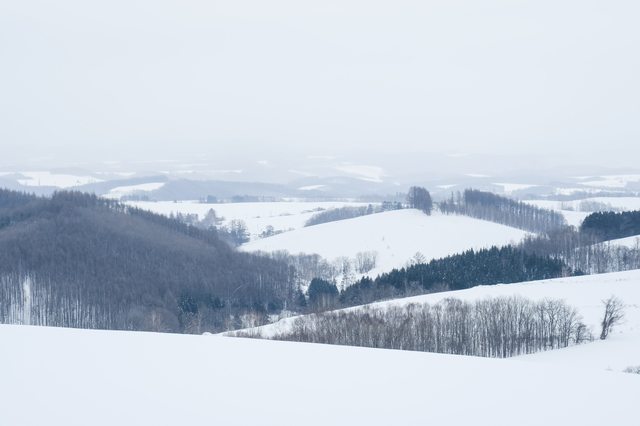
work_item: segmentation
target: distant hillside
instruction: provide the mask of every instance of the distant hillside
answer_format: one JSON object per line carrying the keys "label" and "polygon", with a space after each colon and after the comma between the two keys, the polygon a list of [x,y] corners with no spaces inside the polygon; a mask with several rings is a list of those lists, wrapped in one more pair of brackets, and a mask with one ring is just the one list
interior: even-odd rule
{"label": "distant hillside", "polygon": [[356,258],[359,252],[376,251],[378,255],[375,269],[370,272],[371,276],[402,267],[420,251],[427,261],[466,251],[471,248],[477,249],[494,245],[501,246],[520,240],[527,234],[523,231],[491,222],[458,215],[444,215],[435,211],[430,217],[415,209],[403,209],[332,222],[304,228],[247,243],[240,248],[244,251],[261,251],[274,252],[285,249],[291,253],[317,253],[328,260],[340,257]]}
{"label": "distant hillside", "polygon": [[241,326],[242,315],[252,313],[265,316],[269,311],[279,311],[287,304],[292,307],[297,295],[290,268],[283,263],[252,254],[235,252],[213,232],[197,229],[165,217],[79,192],[57,192],[50,198],[40,198],[6,190],[0,190],[0,322],[91,328],[148,330],[183,332],[207,330],[222,330]]}

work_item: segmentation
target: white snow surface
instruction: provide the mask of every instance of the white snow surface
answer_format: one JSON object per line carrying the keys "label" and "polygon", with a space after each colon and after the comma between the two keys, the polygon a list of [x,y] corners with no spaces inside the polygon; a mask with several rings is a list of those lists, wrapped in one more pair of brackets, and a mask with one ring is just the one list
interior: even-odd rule
{"label": "white snow surface", "polygon": [[18,180],[19,183],[26,186],[53,186],[61,188],[65,188],[83,185],[91,183],[101,182],[104,180],[89,176],[84,176],[52,173],[47,171],[37,171],[35,172],[19,172],[23,175],[31,179],[22,179]]}
{"label": "white snow surface", "polygon": [[450,296],[466,300],[517,294],[534,299],[547,297],[564,299],[579,310],[587,324],[597,324],[602,310],[601,300],[615,294],[627,304],[625,325],[616,327],[608,339],[569,348],[508,359],[491,359],[474,357],[224,337],[0,325],[0,405],[2,424],[27,426],[44,425],[143,425],[210,424],[233,425],[261,424],[296,425],[422,425],[426,424],[487,425],[638,425],[637,399],[640,394],[640,375],[619,372],[628,366],[640,364],[640,271],[625,272],[494,286],[483,286],[461,291],[434,294],[379,303],[383,306],[424,301],[433,303]]}
{"label": "white snow surface", "polygon": [[358,252],[378,251],[377,267],[368,273],[370,276],[403,266],[419,251],[429,260],[463,252],[472,248],[477,249],[520,241],[527,232],[490,222],[457,215],[444,215],[434,211],[430,217],[415,209],[407,209],[381,213],[317,225],[250,242],[240,247],[246,251],[266,251],[287,250],[292,253],[316,253],[329,260],[343,255],[353,259]]}
{"label": "white snow surface", "polygon": [[318,208],[327,209],[349,206],[365,206],[369,203],[343,202],[300,202],[296,201],[286,202],[231,203],[213,204],[205,204],[193,201],[176,202],[127,202],[127,204],[168,216],[172,213],[197,214],[201,220],[211,208],[217,215],[225,218],[221,225],[226,225],[232,220],[241,220],[245,222],[253,240],[258,239],[258,235],[265,231],[268,225],[273,226],[275,230],[280,230],[284,231],[302,228],[307,220],[319,211],[311,211]]}
{"label": "white snow surface", "polygon": [[[557,188],[556,186],[555,191],[556,194],[565,195],[570,195],[576,192],[585,192],[593,194],[596,194],[604,191],[603,189],[591,188],[582,187],[580,188]],[[606,192],[615,192],[609,190]]]}
{"label": "white snow surface", "polygon": [[[545,208],[556,210],[561,210],[563,206],[569,206],[576,210],[577,210],[582,202],[596,202],[605,204],[609,204],[613,207],[626,211],[640,210],[640,197],[591,197],[591,198],[569,201],[564,201],[532,200],[523,200],[523,202]],[[564,212],[567,210],[562,210]]]}
{"label": "white snow surface", "polygon": [[[561,202],[559,201],[537,200],[523,200],[523,202],[543,208],[559,211],[565,216],[568,224],[578,227],[584,219],[591,213],[577,211],[581,202],[596,202],[605,204],[609,204],[613,207],[626,211],[640,210],[640,197],[594,197],[585,199]],[[562,207],[571,207],[575,211],[567,210],[563,210]]]}
{"label": "white snow surface", "polygon": [[298,190],[326,190],[327,186],[325,185],[309,185],[311,186],[306,186],[298,188]]}
{"label": "white snow surface", "polygon": [[159,189],[164,186],[167,182],[158,182],[156,183],[147,183],[135,185],[123,186],[117,187],[110,190],[108,194],[104,195],[104,197],[109,198],[118,199],[123,196],[127,195],[131,195],[141,191],[151,191]]}
{"label": "white snow surface", "polygon": [[344,172],[356,175],[361,179],[374,182],[382,182],[382,177],[384,176],[384,172],[382,168],[376,166],[358,165],[344,165],[335,167],[335,169]]}
{"label": "white snow surface", "polygon": [[609,244],[622,246],[630,248],[636,248],[640,247],[640,236],[632,236],[630,237],[629,237],[618,239],[611,240],[606,243],[610,243]]}
{"label": "white snow surface", "polygon": [[[568,348],[511,358],[513,360],[542,362],[550,364],[556,364],[568,368],[576,366],[602,371],[609,370],[620,372],[630,366],[640,365],[640,270],[614,273],[544,280],[504,285],[479,286],[464,290],[437,293],[376,303],[369,305],[375,307],[386,307],[411,303],[437,303],[446,298],[452,297],[467,301],[473,301],[491,297],[512,296],[518,295],[534,300],[540,300],[544,298],[561,299],[578,310],[583,317],[583,322],[591,328],[595,337],[599,337],[599,325],[603,311],[602,301],[614,295],[621,299],[626,305],[624,323],[615,327],[606,341],[598,341]],[[296,317],[292,317],[258,328],[265,338],[286,331]],[[358,306],[350,309],[360,309]]]}
{"label": "white snow surface", "polygon": [[[583,182],[580,182],[581,185],[585,185],[598,187],[602,187],[621,188],[626,186],[630,182],[640,182],[640,175],[626,174],[628,175],[614,175],[602,176],[598,178],[600,180],[595,180]],[[594,179],[591,177],[584,177],[584,179]]]}
{"label": "white snow surface", "polygon": [[538,186],[539,185],[527,184],[520,184],[500,183],[493,183],[493,185],[495,185],[502,186],[505,193],[510,193],[514,191],[525,189]]}

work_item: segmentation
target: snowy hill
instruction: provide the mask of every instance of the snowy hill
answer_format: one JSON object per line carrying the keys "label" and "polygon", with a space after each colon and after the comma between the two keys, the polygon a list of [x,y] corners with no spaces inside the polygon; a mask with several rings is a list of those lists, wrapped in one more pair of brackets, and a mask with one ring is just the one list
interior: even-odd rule
{"label": "snowy hill", "polygon": [[264,424],[295,425],[422,425],[426,424],[559,425],[637,425],[637,396],[640,392],[640,376],[608,371],[594,371],[570,366],[435,354],[205,336],[103,331],[0,325],[0,403],[3,424],[27,426],[48,424],[81,425],[144,425],[209,424],[232,425]]}
{"label": "snowy hill", "polygon": [[366,206],[366,203],[344,202],[264,202],[230,203],[213,204],[199,203],[195,201],[187,201],[183,202],[128,202],[127,204],[168,216],[172,213],[191,214],[197,214],[201,220],[211,208],[218,216],[222,216],[226,219],[221,223],[222,227],[233,220],[240,220],[244,221],[253,239],[258,239],[258,235],[265,231],[268,225],[273,226],[275,230],[280,230],[284,231],[302,228],[307,220],[317,213],[318,209],[328,209],[349,206]]}
{"label": "snowy hill", "polygon": [[[480,286],[464,290],[437,293],[376,303],[370,306],[383,307],[413,303],[436,303],[448,297],[453,297],[463,300],[472,301],[489,297],[520,295],[535,301],[545,298],[565,300],[567,304],[576,308],[583,317],[584,324],[591,327],[596,338],[599,334],[599,326],[604,308],[602,302],[614,294],[626,304],[626,318],[624,323],[616,327],[606,341],[598,341],[568,348],[511,358],[513,360],[536,361],[567,366],[578,366],[601,370],[611,369],[619,372],[630,366],[640,365],[640,270],[629,271],[605,274],[553,279],[504,285]],[[260,328],[264,337],[287,330],[292,319],[285,319]]]}
{"label": "snowy hill", "polygon": [[244,244],[241,249],[247,251],[261,250],[265,251],[286,250],[292,253],[317,253],[329,260],[343,255],[353,259],[359,251],[377,251],[379,255],[376,268],[368,274],[374,276],[378,273],[401,267],[419,251],[428,260],[462,252],[472,248],[476,249],[518,241],[527,233],[517,229],[489,222],[463,216],[445,215],[435,212],[430,216],[414,209],[387,212],[308,227]]}

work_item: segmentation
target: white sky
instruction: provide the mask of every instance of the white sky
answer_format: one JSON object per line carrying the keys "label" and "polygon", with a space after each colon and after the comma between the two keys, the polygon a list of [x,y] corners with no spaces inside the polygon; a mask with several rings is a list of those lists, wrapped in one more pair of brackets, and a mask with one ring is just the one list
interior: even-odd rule
{"label": "white sky", "polygon": [[260,144],[288,147],[469,152],[491,151],[528,152],[542,148],[561,154],[579,150],[598,157],[600,151],[624,151],[624,159],[640,158],[640,24],[640,1],[495,0],[481,1],[240,1],[23,1],[0,2],[0,145],[9,154],[30,156],[71,148],[91,154],[107,144],[114,149],[175,151],[189,149],[211,152],[246,151]]}

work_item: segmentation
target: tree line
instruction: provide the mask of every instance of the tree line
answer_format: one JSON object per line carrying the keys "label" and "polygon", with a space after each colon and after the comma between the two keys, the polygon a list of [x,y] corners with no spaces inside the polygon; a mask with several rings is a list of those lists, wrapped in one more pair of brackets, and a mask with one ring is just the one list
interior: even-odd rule
{"label": "tree line", "polygon": [[318,254],[310,254],[302,253],[292,254],[285,250],[278,250],[271,252],[255,252],[263,256],[287,263],[295,272],[295,281],[297,286],[301,289],[308,288],[313,279],[320,279],[337,285],[339,283],[341,287],[345,288],[355,282],[356,274],[363,274],[369,272],[377,266],[378,251],[364,251],[356,253],[355,258],[350,258],[346,256],[340,256],[332,260],[325,259]]}
{"label": "tree line", "polygon": [[406,200],[408,207],[420,210],[429,216],[431,214],[433,207],[433,203],[430,194],[426,189],[422,187],[412,186],[409,190],[407,194]]}
{"label": "tree line", "polygon": [[561,277],[571,275],[575,273],[560,260],[545,256],[540,256],[534,253],[530,254],[521,249],[510,245],[499,248],[494,246],[488,249],[475,250],[471,249],[463,253],[432,260],[427,263],[418,263],[382,274],[375,278],[364,277],[340,293],[339,302],[342,306],[354,306],[371,302],[433,292],[464,289],[480,285],[492,285],[500,283],[512,283]]}
{"label": "tree line", "polygon": [[542,208],[488,192],[471,189],[466,189],[463,194],[455,198],[452,192],[451,199],[446,199],[439,203],[438,208],[444,214],[455,214],[466,215],[478,219],[486,220],[508,226],[539,234],[546,234],[554,230],[563,228],[567,226],[566,220],[562,214],[549,209]]}
{"label": "tree line", "polygon": [[550,232],[548,235],[526,235],[518,245],[519,248],[527,252],[560,260],[573,270],[588,274],[595,274],[640,269],[640,240],[633,246],[629,247],[610,243],[602,240],[602,236],[589,230],[581,230],[574,227],[567,227]]}
{"label": "tree line", "polygon": [[385,201],[378,205],[369,204],[368,206],[346,206],[339,208],[333,208],[317,213],[307,220],[304,226],[307,227],[330,222],[344,220],[389,211],[402,209],[403,207],[401,203],[397,202],[391,202]]}
{"label": "tree line", "polygon": [[[449,298],[435,304],[409,304],[400,306],[378,307],[367,306],[357,309],[322,313],[296,318],[288,330],[271,338],[281,340],[441,353],[502,358],[561,348],[593,340],[591,330],[584,325],[576,309],[568,305],[562,300],[546,299],[534,301],[518,296],[492,298],[470,302]],[[260,331],[233,332],[233,336],[250,337],[260,337]]]}
{"label": "tree line", "polygon": [[592,232],[599,236],[604,241],[629,237],[631,236],[640,235],[640,211],[627,211],[619,212],[607,211],[605,212],[595,212],[587,216],[580,225],[580,231],[585,232]]}

